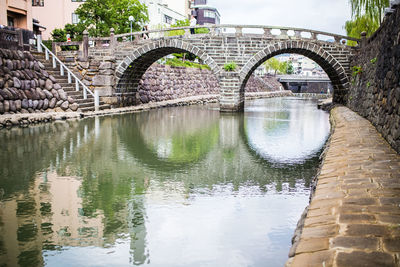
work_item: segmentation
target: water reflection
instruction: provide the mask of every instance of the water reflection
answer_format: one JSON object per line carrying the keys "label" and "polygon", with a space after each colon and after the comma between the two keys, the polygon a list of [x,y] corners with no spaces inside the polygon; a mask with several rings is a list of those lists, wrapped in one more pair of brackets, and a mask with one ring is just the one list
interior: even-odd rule
{"label": "water reflection", "polygon": [[303,162],[317,153],[326,141],[328,134],[329,125],[328,114],[315,109],[315,103],[312,101],[301,101],[295,98],[279,98],[281,99],[258,100],[254,101],[251,107],[249,107],[246,116],[245,130],[249,145],[254,150],[262,157],[271,162],[290,164]]}
{"label": "water reflection", "polygon": [[[0,205],[0,262],[12,266],[123,266],[140,265],[163,266],[219,266],[228,264],[234,266],[281,266],[286,259],[294,227],[307,201],[309,184],[316,171],[320,146],[313,141],[323,142],[329,130],[326,114],[316,110],[314,104],[300,100],[277,99],[254,102],[245,114],[225,115],[206,106],[161,109],[138,114],[90,119],[79,122],[73,121],[0,132],[1,150],[9,152],[0,154],[0,186],[2,194]],[[285,145],[291,140],[297,143],[295,154],[283,155],[273,148],[283,141]],[[323,127],[325,131],[311,130],[310,126]],[[297,131],[303,132],[298,139]],[[292,164],[281,164],[288,161]]]}

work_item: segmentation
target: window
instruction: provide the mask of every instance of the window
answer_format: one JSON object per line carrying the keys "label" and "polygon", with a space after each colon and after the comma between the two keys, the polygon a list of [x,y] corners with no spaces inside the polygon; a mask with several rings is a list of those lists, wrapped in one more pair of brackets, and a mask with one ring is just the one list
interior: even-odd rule
{"label": "window", "polygon": [[86,2],[86,0],[70,0],[73,2]]}
{"label": "window", "polygon": [[79,16],[77,14],[73,13],[72,14],[72,24],[76,24],[79,23],[80,19],[79,21]]}
{"label": "window", "polygon": [[14,27],[15,26],[14,19],[13,17],[7,16],[7,25],[11,27]]}
{"label": "window", "polygon": [[168,24],[172,24],[172,19],[173,21],[172,17],[168,16],[169,15],[164,15],[164,22]]}
{"label": "window", "polygon": [[44,0],[32,0],[32,6],[44,6]]}
{"label": "window", "polygon": [[216,17],[215,12],[206,10],[204,12],[204,17],[211,18],[215,18]]}

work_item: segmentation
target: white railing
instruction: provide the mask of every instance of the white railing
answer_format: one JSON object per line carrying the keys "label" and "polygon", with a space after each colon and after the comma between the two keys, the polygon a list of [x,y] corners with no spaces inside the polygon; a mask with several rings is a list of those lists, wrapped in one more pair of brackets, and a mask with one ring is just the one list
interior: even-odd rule
{"label": "white railing", "polygon": [[98,111],[99,107],[99,92],[95,89],[94,93],[71,71],[61,60],[44,45],[40,37],[37,40],[37,46],[38,52],[43,52],[43,48],[45,52],[45,58],[48,62],[50,59],[50,55],[52,58],[52,65],[54,69],[57,68],[57,63],[59,64],[60,72],[60,76],[64,76],[66,70],[68,78],[68,83],[72,83],[72,79],[74,79],[75,83],[75,89],[76,91],[80,91],[80,87],[82,87],[83,91],[83,98],[87,100],[87,93],[88,93],[94,97],[94,102],[95,110]]}

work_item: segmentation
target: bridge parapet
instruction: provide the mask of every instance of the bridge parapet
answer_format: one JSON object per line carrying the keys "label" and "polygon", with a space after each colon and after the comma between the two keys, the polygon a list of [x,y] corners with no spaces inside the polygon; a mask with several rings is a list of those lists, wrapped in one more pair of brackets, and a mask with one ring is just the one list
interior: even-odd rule
{"label": "bridge parapet", "polygon": [[[353,41],[359,43],[360,39],[350,37],[342,35],[319,31],[301,28],[275,26],[253,25],[218,24],[220,25],[199,25],[192,27],[188,26],[184,27],[169,28],[157,30],[151,30],[115,35],[114,38],[127,38],[133,36],[134,41],[143,40],[144,36],[148,36],[150,39],[164,37],[170,37],[169,33],[173,31],[184,31],[184,36],[190,36],[190,28],[199,29],[207,29],[210,35],[227,35],[231,34],[239,37],[245,35],[252,35],[256,32],[263,32],[257,34],[268,39],[290,39],[294,40],[299,39],[304,39],[317,40],[321,41],[326,40],[339,44],[346,44],[342,41]],[[249,30],[249,32],[245,34],[244,30]],[[103,39],[109,41],[111,39]]]}
{"label": "bridge parapet", "polygon": [[[111,29],[111,33],[109,37],[93,37],[88,39],[94,44],[92,45],[99,47],[107,47],[112,48],[119,42],[133,41],[137,42],[145,40],[149,41],[160,38],[171,37],[175,38],[180,36],[185,37],[191,36],[190,29],[205,29],[208,31],[207,35],[231,35],[239,37],[244,36],[258,35],[267,39],[280,39],[289,40],[306,39],[320,41],[324,41],[329,40],[329,42],[339,44],[346,44],[347,41],[353,41],[361,45],[361,39],[320,31],[301,28],[277,26],[251,25],[220,24],[218,25],[203,25],[169,28],[152,30],[135,32],[115,35],[113,29]],[[56,46],[66,46],[70,44],[64,42],[62,43],[55,43]]]}

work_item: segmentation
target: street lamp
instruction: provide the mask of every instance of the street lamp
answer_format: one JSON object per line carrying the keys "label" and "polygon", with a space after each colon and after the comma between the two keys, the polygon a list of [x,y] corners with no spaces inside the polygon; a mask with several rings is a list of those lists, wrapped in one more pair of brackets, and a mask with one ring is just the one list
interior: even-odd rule
{"label": "street lamp", "polygon": [[134,17],[133,16],[129,16],[130,25],[130,29],[131,37],[130,35],[131,39],[130,37],[131,41],[132,41],[132,23],[134,19]]}

